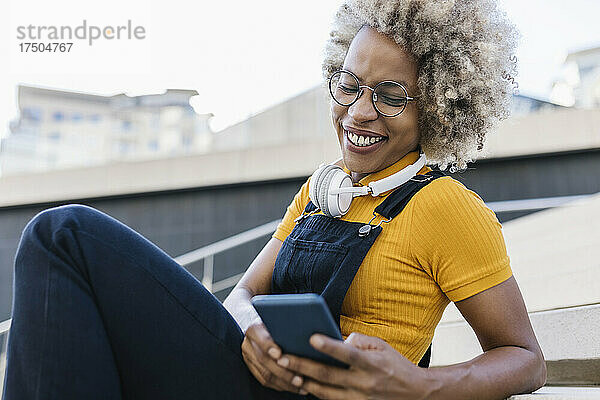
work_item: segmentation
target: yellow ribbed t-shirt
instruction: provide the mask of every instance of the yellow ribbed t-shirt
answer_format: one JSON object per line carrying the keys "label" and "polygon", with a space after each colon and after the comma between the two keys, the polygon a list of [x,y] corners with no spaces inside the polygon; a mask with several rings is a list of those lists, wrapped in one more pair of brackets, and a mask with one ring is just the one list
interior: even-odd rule
{"label": "yellow ribbed t-shirt", "polygon": [[[412,198],[403,211],[389,223],[382,224],[383,229],[361,265],[344,299],[340,321],[341,334],[345,338],[353,331],[381,338],[414,363],[418,363],[432,341],[435,329],[447,304],[465,299],[504,281],[512,275],[500,224],[495,215],[483,202],[478,195],[450,177],[441,177],[425,186]],[[294,219],[301,214],[309,200],[307,181],[294,198],[273,236],[283,242],[295,226]],[[354,198],[348,213],[342,217],[343,221],[367,222],[373,217],[372,212],[392,190],[377,197],[363,196]],[[366,176],[356,185],[364,185],[392,174],[417,160],[418,152],[412,152],[388,168]],[[431,170],[425,166],[419,173],[423,174]]]}

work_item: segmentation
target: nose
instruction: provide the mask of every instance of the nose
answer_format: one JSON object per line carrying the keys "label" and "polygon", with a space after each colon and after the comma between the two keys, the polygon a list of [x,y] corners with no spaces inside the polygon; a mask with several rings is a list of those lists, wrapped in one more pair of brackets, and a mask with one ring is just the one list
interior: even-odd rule
{"label": "nose", "polygon": [[359,92],[358,99],[349,107],[348,112],[349,116],[353,118],[356,122],[360,122],[374,120],[378,118],[378,114],[376,109],[374,107],[372,100],[372,92],[368,91],[367,92],[363,86]]}

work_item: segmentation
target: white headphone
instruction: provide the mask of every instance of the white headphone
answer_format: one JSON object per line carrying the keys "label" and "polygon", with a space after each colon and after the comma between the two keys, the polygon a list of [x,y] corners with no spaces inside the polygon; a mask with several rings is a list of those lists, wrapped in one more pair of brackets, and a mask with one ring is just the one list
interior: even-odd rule
{"label": "white headphone", "polygon": [[318,168],[312,175],[309,185],[309,195],[310,199],[316,207],[322,210],[324,214],[333,217],[341,217],[347,213],[353,198],[359,196],[363,196],[369,194],[374,197],[380,194],[400,186],[416,175],[423,167],[426,163],[426,158],[424,154],[421,154],[418,160],[414,163],[387,177],[380,180],[371,182],[366,186],[354,187],[350,176],[339,165],[325,165]]}

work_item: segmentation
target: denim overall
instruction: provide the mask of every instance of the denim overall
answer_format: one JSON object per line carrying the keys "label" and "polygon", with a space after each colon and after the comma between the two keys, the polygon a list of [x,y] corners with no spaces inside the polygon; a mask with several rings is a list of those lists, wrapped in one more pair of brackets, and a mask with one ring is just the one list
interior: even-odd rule
{"label": "denim overall", "polygon": [[[276,260],[272,278],[272,293],[317,293],[324,297],[335,320],[339,323],[343,300],[364,258],[382,230],[381,222],[376,225],[367,223],[344,221],[321,214],[311,215],[316,211],[316,207],[310,200],[293,230],[283,243]],[[374,216],[377,214],[385,218],[382,222],[389,222],[401,212],[413,196],[422,188],[434,180],[445,175],[439,171],[432,171],[423,175],[417,175],[393,191],[374,211]],[[431,345],[418,365],[422,367],[429,367]]]}

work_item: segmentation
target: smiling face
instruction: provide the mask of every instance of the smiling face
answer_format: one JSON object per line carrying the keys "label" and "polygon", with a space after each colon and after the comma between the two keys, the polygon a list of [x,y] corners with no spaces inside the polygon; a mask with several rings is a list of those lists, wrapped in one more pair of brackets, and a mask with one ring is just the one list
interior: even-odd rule
{"label": "smiling face", "polygon": [[[417,111],[415,102],[409,102],[401,114],[392,118],[380,116],[372,104],[372,91],[366,88],[358,100],[349,107],[339,105],[335,101],[331,100],[331,109],[333,121],[338,137],[344,162],[356,181],[367,174],[381,170],[393,164],[418,147],[419,139]],[[413,57],[391,39],[366,25],[357,33],[350,46],[342,68],[353,73],[359,78],[361,85],[367,85],[374,88],[379,82],[389,80],[401,83],[405,86],[410,97],[417,93],[417,65]],[[358,142],[357,146],[351,140]]]}

